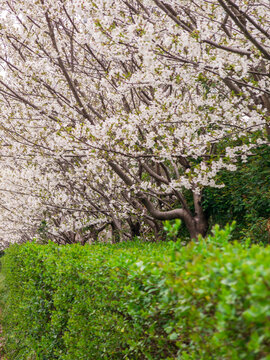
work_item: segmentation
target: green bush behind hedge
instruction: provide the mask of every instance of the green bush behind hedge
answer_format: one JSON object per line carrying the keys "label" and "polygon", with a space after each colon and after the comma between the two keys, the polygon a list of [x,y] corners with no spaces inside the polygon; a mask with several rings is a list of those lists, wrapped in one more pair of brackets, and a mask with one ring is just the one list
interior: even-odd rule
{"label": "green bush behind hedge", "polygon": [[267,222],[270,218],[270,146],[264,145],[253,151],[253,155],[249,156],[246,163],[239,161],[237,164],[238,170],[235,172],[225,170],[220,172],[217,177],[217,181],[226,185],[221,189],[208,187],[204,188],[203,205],[206,214],[209,219],[209,225],[218,223],[221,227],[233,219],[237,221],[237,225],[233,234],[235,239],[240,240],[248,236],[255,243],[269,244],[270,240],[270,233],[267,229]]}
{"label": "green bush behind hedge", "polygon": [[230,230],[229,226],[224,230],[215,227],[213,236],[196,243],[192,242],[183,248],[181,242],[157,243],[130,243],[115,245],[104,245],[84,246],[74,245],[60,247],[52,243],[48,245],[39,245],[32,243],[10,246],[3,259],[3,269],[6,285],[5,295],[4,326],[8,359],[72,360],[109,359],[179,359],[184,360],[221,359],[270,360],[270,249],[229,242]]}

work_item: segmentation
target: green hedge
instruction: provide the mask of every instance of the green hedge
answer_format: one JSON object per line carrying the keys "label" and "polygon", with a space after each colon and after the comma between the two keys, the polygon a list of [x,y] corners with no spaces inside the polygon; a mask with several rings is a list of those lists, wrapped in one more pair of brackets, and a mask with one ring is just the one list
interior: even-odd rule
{"label": "green hedge", "polygon": [[32,243],[10,246],[3,259],[3,271],[6,283],[3,327],[6,337],[6,349],[9,359],[71,360],[126,359],[176,359],[187,360],[220,359],[270,360],[270,249],[229,242],[230,230],[229,226],[224,230],[215,227],[213,236],[195,243],[191,242],[183,248],[180,242],[159,243],[155,244],[133,243],[115,245],[71,246],[60,247],[52,243],[48,245],[39,245]]}

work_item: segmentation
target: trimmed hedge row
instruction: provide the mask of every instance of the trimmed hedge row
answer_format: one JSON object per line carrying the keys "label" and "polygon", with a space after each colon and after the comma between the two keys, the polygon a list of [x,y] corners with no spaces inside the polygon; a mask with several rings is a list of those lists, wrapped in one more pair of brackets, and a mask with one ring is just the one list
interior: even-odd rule
{"label": "trimmed hedge row", "polygon": [[6,348],[9,360],[36,359],[49,360],[150,359],[212,360],[270,359],[270,247],[249,246],[229,242],[230,230],[228,225],[225,230],[215,228],[213,237],[182,247],[180,242],[150,244],[144,243],[131,243],[115,245],[71,246],[60,247],[52,243],[46,246],[30,243],[10,247],[3,259],[3,270],[6,284],[4,318],[3,326],[7,341]]}

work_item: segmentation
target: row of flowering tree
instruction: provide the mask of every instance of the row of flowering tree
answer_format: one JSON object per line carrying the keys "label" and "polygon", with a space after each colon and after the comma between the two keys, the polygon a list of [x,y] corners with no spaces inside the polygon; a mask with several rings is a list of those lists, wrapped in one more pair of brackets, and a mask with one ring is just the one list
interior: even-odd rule
{"label": "row of flowering tree", "polygon": [[236,171],[236,162],[240,157],[244,161],[254,148],[270,141],[270,9],[269,0],[163,0],[10,0],[0,0],[0,63],[2,71],[0,77],[0,226],[1,236],[9,242],[30,239],[45,227],[48,236],[60,243],[94,240],[105,229],[111,228],[114,241],[131,238],[149,230],[156,235],[160,232],[162,220],[182,219],[192,238],[207,232],[208,222],[202,207],[203,188],[223,186],[216,182],[216,176],[221,169]]}

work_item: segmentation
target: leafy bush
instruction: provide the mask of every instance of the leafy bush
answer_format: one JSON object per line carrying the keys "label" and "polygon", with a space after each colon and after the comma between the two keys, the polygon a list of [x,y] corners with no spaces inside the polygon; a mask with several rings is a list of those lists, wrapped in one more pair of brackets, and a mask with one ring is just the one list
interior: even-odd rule
{"label": "leafy bush", "polygon": [[237,225],[234,237],[238,239],[250,237],[253,242],[260,242],[266,244],[270,244],[270,232],[267,228],[267,223],[270,219],[270,151],[269,146],[263,146],[255,151],[253,155],[248,158],[246,163],[239,163],[237,172],[222,171],[219,176],[219,182],[226,184],[223,189],[207,188],[204,191],[204,208],[210,220],[210,224],[217,223],[223,226],[228,222],[236,219]]}
{"label": "leafy bush", "polygon": [[130,359],[233,360],[270,360],[270,248],[229,242],[231,229],[228,225],[224,231],[215,226],[213,236],[195,243],[191,241],[185,248],[178,242],[149,244],[145,243],[127,243],[115,245],[96,245],[84,247],[74,245],[62,247],[52,243],[43,246],[32,243],[10,246],[3,259],[3,270],[6,280],[6,303],[4,311],[4,328],[7,340],[6,347],[10,359],[70,360],[111,359]]}

